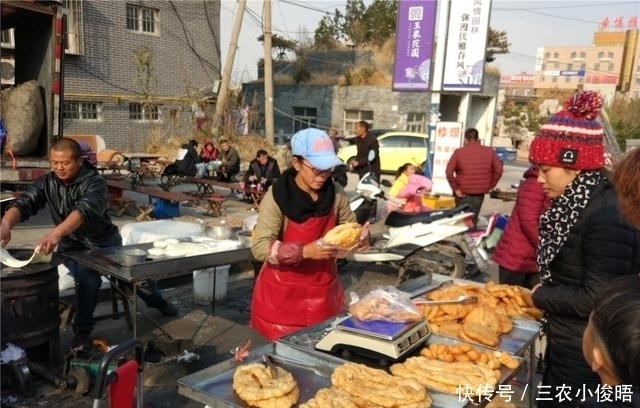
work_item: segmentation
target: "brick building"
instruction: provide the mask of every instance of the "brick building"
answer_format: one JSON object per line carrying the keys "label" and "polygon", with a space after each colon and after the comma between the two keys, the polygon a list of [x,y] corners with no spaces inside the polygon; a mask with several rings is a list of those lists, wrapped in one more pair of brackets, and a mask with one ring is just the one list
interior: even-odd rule
{"label": "brick building", "polygon": [[128,1],[64,0],[67,28],[67,41],[64,72],[64,134],[98,134],[105,139],[107,147],[124,151],[142,151],[146,145],[161,143],[171,136],[192,136],[194,127],[194,102],[205,100],[220,77],[220,2],[215,0],[193,1],[142,0]]}

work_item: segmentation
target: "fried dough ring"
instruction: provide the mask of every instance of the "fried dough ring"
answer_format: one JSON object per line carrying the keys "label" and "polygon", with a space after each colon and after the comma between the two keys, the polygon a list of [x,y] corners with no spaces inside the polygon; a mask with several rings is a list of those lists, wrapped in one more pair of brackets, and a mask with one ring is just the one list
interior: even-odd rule
{"label": "fried dough ring", "polygon": [[358,406],[351,398],[349,394],[337,388],[332,387],[330,388],[323,388],[317,391],[314,397],[305,403],[301,404],[299,408],[358,408]]}
{"label": "fried dough ring", "polygon": [[346,249],[352,248],[353,246],[357,245],[360,240],[360,235],[361,225],[357,223],[344,223],[336,226],[327,232],[322,239],[325,243]]}
{"label": "fried dough ring", "polygon": [[[275,367],[278,374],[276,378],[272,377],[270,370],[261,363],[255,363],[238,366],[234,373],[232,385],[233,389],[242,400],[250,404],[261,408],[280,407],[289,407],[296,403],[299,395],[297,384],[291,373],[280,367]],[[278,405],[270,405],[267,401],[278,399]],[[288,405],[285,405],[294,398],[296,399]]]}

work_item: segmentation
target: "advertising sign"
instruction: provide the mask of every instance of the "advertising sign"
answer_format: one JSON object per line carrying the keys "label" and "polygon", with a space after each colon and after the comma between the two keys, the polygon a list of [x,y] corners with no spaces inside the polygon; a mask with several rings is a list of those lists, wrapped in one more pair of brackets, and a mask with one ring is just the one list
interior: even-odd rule
{"label": "advertising sign", "polygon": [[432,183],[433,181],[432,192],[436,194],[453,195],[453,194],[446,177],[446,166],[454,151],[462,145],[462,139],[464,134],[462,122],[437,122],[435,133],[435,140],[433,164]]}
{"label": "advertising sign", "polygon": [[392,86],[394,91],[425,91],[429,89],[432,51],[434,42],[435,23],[437,0],[400,0],[398,7],[396,44],[394,72]]}
{"label": "advertising sign", "polygon": [[477,91],[481,90],[484,72],[485,56],[491,0],[451,0],[449,27],[447,37],[446,52],[442,90]]}

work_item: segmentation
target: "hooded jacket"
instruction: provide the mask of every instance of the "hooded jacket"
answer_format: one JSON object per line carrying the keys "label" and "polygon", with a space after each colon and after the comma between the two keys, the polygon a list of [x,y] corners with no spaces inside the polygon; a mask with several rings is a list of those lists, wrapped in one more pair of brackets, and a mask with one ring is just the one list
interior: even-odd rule
{"label": "hooded jacket", "polygon": [[539,218],[549,205],[549,201],[541,186],[537,181],[537,170],[533,166],[525,171],[522,182],[518,190],[517,198],[510,216],[498,243],[493,253],[493,260],[500,266],[512,272],[527,273],[537,273],[536,251],[539,239]]}
{"label": "hooded jacket", "polygon": [[111,246],[121,241],[117,226],[113,224],[108,214],[108,191],[106,181],[99,174],[95,167],[85,161],[75,179],[70,184],[65,184],[52,172],[47,173],[27,188],[22,195],[11,203],[10,207],[16,207],[21,212],[21,222],[26,220],[48,205],[54,224],[58,225],[64,221],[72,211],[78,210],[83,218],[83,224],[76,230],[62,238],[59,245],[58,251],[75,250]]}
{"label": "hooded jacket", "polygon": [[[200,158],[201,162],[207,163],[214,160],[217,160],[219,155],[219,151],[215,146],[213,142],[209,140],[204,145],[200,153]],[[210,151],[206,148],[210,145],[213,149]]]}

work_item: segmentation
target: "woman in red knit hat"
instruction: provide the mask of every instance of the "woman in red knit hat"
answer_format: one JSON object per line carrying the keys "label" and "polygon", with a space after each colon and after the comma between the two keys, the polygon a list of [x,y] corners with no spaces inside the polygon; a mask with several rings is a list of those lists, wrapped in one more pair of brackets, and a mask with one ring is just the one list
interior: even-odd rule
{"label": "woman in red knit hat", "polygon": [[535,306],[545,311],[544,330],[547,336],[546,366],[538,400],[538,407],[572,407],[595,391],[601,382],[582,356],[582,337],[596,297],[606,283],[619,276],[636,273],[640,264],[640,235],[620,216],[616,194],[608,179],[604,165],[603,128],[596,119],[602,106],[602,99],[596,92],[586,91],[575,94],[567,103],[565,109],[552,116],[540,129],[530,147],[529,160],[539,168],[538,181],[551,201],[549,208],[540,216],[539,241],[537,252],[537,262],[541,283],[532,288],[532,298]]}

